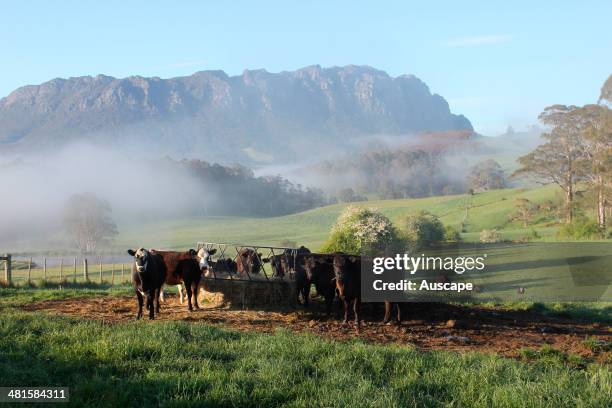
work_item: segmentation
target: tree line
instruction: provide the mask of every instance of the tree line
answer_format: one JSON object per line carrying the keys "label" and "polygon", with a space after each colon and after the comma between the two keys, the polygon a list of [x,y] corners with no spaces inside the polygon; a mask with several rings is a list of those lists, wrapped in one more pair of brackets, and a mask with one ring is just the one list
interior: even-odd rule
{"label": "tree line", "polygon": [[612,74],[603,85],[598,103],[581,106],[552,105],[546,108],[539,116],[540,121],[550,129],[541,136],[547,141],[528,154],[519,158],[518,161],[521,166],[512,177],[528,176],[543,184],[555,183],[564,191],[565,223],[572,223],[578,211],[583,210],[577,198],[590,195],[595,208],[597,223],[602,232],[606,230],[606,219],[610,211],[609,204],[612,191],[612,111],[609,106],[612,102]]}

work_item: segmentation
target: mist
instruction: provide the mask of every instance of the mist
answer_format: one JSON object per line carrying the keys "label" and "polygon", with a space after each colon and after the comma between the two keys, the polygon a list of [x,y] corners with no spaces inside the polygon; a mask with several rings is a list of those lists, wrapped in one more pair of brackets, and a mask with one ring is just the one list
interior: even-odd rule
{"label": "mist", "polygon": [[0,183],[3,187],[0,202],[0,243],[4,245],[33,240],[47,242],[52,241],[54,245],[68,243],[62,235],[62,212],[67,199],[74,194],[90,192],[109,202],[112,208],[112,217],[117,223],[121,232],[121,224],[125,222],[137,223],[160,218],[178,217],[192,212],[212,198],[204,194],[205,188],[201,182],[184,170],[161,166],[147,155],[146,145],[142,145],[141,154],[126,153],[121,150],[79,143],[47,153],[34,153],[30,156],[12,157],[0,157]]}
{"label": "mist", "polygon": [[[457,194],[466,192],[466,180],[472,167],[488,159],[496,160],[502,167],[507,177],[515,170],[517,165],[516,158],[526,153],[539,143],[539,132],[526,132],[490,137],[476,135],[470,132],[439,132],[433,133],[398,135],[375,135],[355,137],[342,153],[325,151],[315,156],[310,155],[301,162],[283,165],[279,164],[259,167],[256,174],[280,174],[296,182],[321,188],[329,195],[335,195],[341,190],[349,187],[362,193],[380,193],[380,186],[387,183],[390,187],[422,184],[419,191],[413,191],[409,197],[420,197],[430,195],[430,185],[435,194]],[[410,159],[409,152],[431,152],[432,165],[423,161],[427,156]],[[507,180],[510,186],[521,183],[515,180]]]}

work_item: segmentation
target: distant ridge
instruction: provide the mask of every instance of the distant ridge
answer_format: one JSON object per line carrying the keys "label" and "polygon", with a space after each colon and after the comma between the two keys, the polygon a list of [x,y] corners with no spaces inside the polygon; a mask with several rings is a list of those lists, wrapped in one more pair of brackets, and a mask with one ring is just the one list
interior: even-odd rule
{"label": "distant ridge", "polygon": [[452,114],[444,98],[431,92],[424,82],[411,75],[392,77],[383,71],[366,66],[349,66],[325,68],[315,65],[292,71],[270,73],[264,70],[245,70],[242,75],[228,76],[224,71],[201,71],[189,76],[166,79],[135,76],[119,79],[103,75],[51,80],[42,84],[21,87],[0,100],[0,143],[4,150],[23,151],[53,148],[75,141],[80,141],[136,147],[145,142],[151,149],[178,157],[195,157],[223,162],[232,161],[261,162],[283,160],[300,155],[315,144],[324,143],[329,147],[340,146],[353,137],[378,134],[403,135],[420,132],[456,130],[473,130],[470,121],[462,115]]}

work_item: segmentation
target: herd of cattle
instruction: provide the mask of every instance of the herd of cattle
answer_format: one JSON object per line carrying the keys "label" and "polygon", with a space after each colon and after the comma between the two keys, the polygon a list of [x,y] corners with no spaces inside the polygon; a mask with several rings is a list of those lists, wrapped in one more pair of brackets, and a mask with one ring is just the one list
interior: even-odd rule
{"label": "herd of cattle", "polygon": [[[199,309],[198,295],[201,278],[225,278],[229,275],[251,279],[258,276],[262,269],[262,263],[270,263],[273,277],[281,279],[292,273],[295,280],[295,300],[308,308],[311,286],[315,286],[316,291],[325,301],[327,316],[331,315],[333,303],[337,295],[344,305],[344,323],[348,322],[349,310],[353,309],[355,323],[359,326],[361,300],[360,275],[361,261],[359,257],[341,253],[329,254],[315,254],[303,246],[296,250],[287,250],[283,253],[265,258],[253,249],[245,248],[238,251],[235,258],[221,258],[213,261],[212,257],[217,249],[201,248],[197,251],[191,249],[185,252],[148,250],[143,248],[126,251],[135,258],[132,267],[132,280],[138,302],[137,320],[142,317],[145,300],[150,320],[160,311],[160,298],[163,302],[163,285],[178,285],[181,305],[183,301],[182,287],[184,284],[187,297],[188,310]],[[396,319],[398,323],[401,319],[400,306],[385,301],[385,310],[384,323],[388,323],[391,319],[392,310],[397,309]]]}

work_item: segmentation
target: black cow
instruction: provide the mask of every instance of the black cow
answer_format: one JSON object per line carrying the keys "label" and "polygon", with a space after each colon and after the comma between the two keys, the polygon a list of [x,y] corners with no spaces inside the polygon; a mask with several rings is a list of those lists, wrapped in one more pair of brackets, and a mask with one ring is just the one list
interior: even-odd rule
{"label": "black cow", "polygon": [[349,307],[352,302],[355,318],[355,323],[358,327],[360,323],[360,317],[359,319],[361,300],[361,278],[360,274],[361,262],[360,257],[341,254],[335,254],[333,258],[333,264],[336,286],[338,293],[344,304],[344,318],[343,323],[348,323]]}
{"label": "black cow", "polygon": [[328,316],[330,316],[336,292],[336,283],[332,256],[309,255],[311,256],[305,256],[304,267],[309,288],[313,283],[318,294],[324,297],[326,305],[326,311]]}
{"label": "black cow", "polygon": [[291,271],[295,272],[296,290],[295,294],[296,298],[296,303],[300,304],[300,293],[302,296],[304,304],[307,308],[309,302],[310,282],[305,272],[304,263],[305,257],[312,252],[309,249],[303,246],[301,246],[295,250],[287,249],[281,254],[272,256],[268,258],[264,258],[262,262],[270,262],[273,272],[273,276],[282,278]]}
{"label": "black cow", "polygon": [[167,270],[162,257],[154,251],[149,251],[143,248],[136,250],[128,249],[128,254],[134,257],[134,262],[132,265],[132,282],[137,296],[138,304],[137,320],[143,316],[143,306],[144,300],[145,295],[147,300],[146,304],[149,311],[149,319],[154,319],[155,311],[160,312],[159,297],[162,286],[164,282]]}
{"label": "black cow", "polygon": [[[214,270],[215,274],[219,273],[226,274],[233,274],[237,273],[237,265],[235,261],[230,258],[221,258],[216,261],[212,261],[210,269]],[[212,275],[210,274],[206,276]]]}
{"label": "black cow", "polygon": [[266,263],[270,263],[273,277],[283,278],[292,269],[293,261],[293,257],[290,250],[286,250],[281,254],[277,255],[273,255],[267,258],[263,258],[262,262]]}

